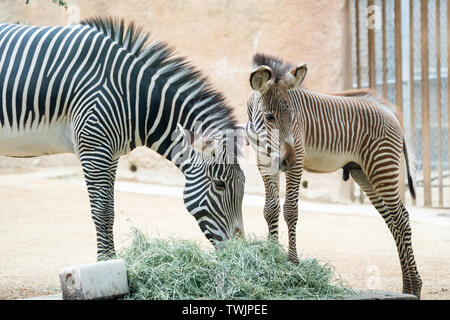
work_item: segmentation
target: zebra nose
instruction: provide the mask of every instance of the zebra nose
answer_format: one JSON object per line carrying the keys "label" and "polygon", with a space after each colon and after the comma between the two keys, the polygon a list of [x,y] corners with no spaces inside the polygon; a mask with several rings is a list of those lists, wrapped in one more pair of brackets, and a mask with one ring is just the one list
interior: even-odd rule
{"label": "zebra nose", "polygon": [[242,229],[238,227],[236,227],[234,231],[234,236],[242,238],[244,238],[244,233]]}
{"label": "zebra nose", "polygon": [[280,169],[283,173],[284,172],[288,171],[291,166],[289,162],[289,160],[285,159],[283,159],[280,164]]}
{"label": "zebra nose", "polygon": [[283,173],[284,172],[288,171],[295,163],[296,159],[295,152],[291,145],[286,143],[285,144],[284,153],[282,158],[280,162],[280,169]]}
{"label": "zebra nose", "polygon": [[272,152],[272,150],[270,146],[267,146],[266,151],[267,156],[270,157]]}

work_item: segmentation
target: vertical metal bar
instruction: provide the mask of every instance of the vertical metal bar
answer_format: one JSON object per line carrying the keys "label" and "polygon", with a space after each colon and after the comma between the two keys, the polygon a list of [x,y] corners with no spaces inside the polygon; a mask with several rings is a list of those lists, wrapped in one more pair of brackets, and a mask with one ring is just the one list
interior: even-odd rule
{"label": "vertical metal bar", "polygon": [[355,14],[356,34],[356,67],[357,83],[357,87],[361,89],[361,58],[360,53],[361,55],[360,44],[360,15],[359,4],[359,0],[355,0]]}
{"label": "vertical metal bar", "polygon": [[[396,90],[396,99],[395,103],[399,110],[402,117],[403,111],[403,86],[402,71],[403,73],[402,66],[402,31],[401,26],[402,28],[401,9],[401,0],[395,0],[395,29],[395,68]],[[403,119],[399,119],[402,125],[403,125]]]}
{"label": "vertical metal bar", "polygon": [[[368,51],[369,73],[369,87],[375,90],[376,88],[376,55],[375,30],[375,26],[368,24]],[[368,0],[368,15],[367,18],[369,22],[371,17],[370,14],[374,14],[370,9],[374,9],[374,0]]]}
{"label": "vertical metal bar", "polygon": [[[356,4],[357,25],[357,70],[358,84],[358,88],[362,88],[361,64],[361,54],[360,33],[361,35],[360,26],[360,7],[359,0],[355,0]],[[364,199],[364,194],[362,190],[360,188],[360,194],[359,199],[360,203],[363,203]]]}
{"label": "vertical metal bar", "polygon": [[[409,0],[409,81],[410,85],[409,87],[410,115],[410,145],[409,143],[411,149],[410,153],[416,151],[416,92],[414,74],[414,11],[414,0]],[[413,199],[413,205],[416,205],[416,199]],[[413,178],[415,180],[415,174]],[[414,185],[416,182],[414,180]]]}
{"label": "vertical metal bar", "polygon": [[[416,130],[415,119],[415,83],[414,46],[414,0],[409,0],[409,40],[410,44],[409,48],[410,54],[410,140],[410,149],[411,149],[410,153],[415,153],[416,141],[415,128]],[[416,201],[417,200],[413,199],[413,205],[416,205]],[[415,174],[413,178],[415,179]]]}
{"label": "vertical metal bar", "polygon": [[383,72],[383,95],[386,99],[388,95],[387,76],[387,45],[386,24],[386,0],[382,0],[382,60],[383,68],[382,66]]}
{"label": "vertical metal bar", "polygon": [[353,46],[352,39],[352,6],[353,0],[347,0],[345,8],[345,23],[344,28],[346,44],[345,51],[345,57],[346,61],[345,62],[346,67],[345,70],[344,89],[351,89],[353,85],[353,69],[352,44]]}
{"label": "vertical metal bar", "polygon": [[[346,0],[345,13],[345,20],[344,31],[346,43],[345,62],[346,67],[345,70],[344,89],[351,89],[353,86],[353,51],[352,53],[353,45],[353,34],[352,30],[353,26],[352,24],[353,20],[352,18],[353,11],[352,9],[354,2],[353,0]],[[341,179],[338,196],[341,200],[348,201],[354,201],[354,191],[355,183],[351,177],[350,177],[349,181],[345,182]]]}
{"label": "vertical metal bar", "polygon": [[438,202],[439,206],[443,206],[443,174],[442,161],[443,157],[442,146],[442,113],[441,90],[441,51],[440,53],[441,47],[440,43],[441,37],[440,28],[441,24],[440,19],[440,0],[436,0],[436,79],[437,101],[437,111],[438,133],[438,198]]}
{"label": "vertical metal bar", "polygon": [[[395,22],[394,32],[395,34],[395,68],[396,90],[396,99],[395,103],[397,107],[397,112],[398,119],[403,128],[403,80],[402,57],[402,33],[401,0],[395,0],[394,16]],[[400,196],[404,202],[405,187],[404,181],[404,168],[403,170],[404,161],[401,161],[400,168],[400,181],[399,186]]]}
{"label": "vertical metal bar", "polygon": [[[449,171],[450,169],[450,98],[449,94],[450,90],[450,41],[450,0],[447,0],[447,68],[448,66],[447,73],[447,79],[448,89],[447,93],[448,99],[447,97],[448,104],[447,111],[449,116],[448,117],[448,161]],[[450,199],[450,195],[449,193],[449,197]]]}
{"label": "vertical metal bar", "polygon": [[422,93],[422,159],[424,190],[424,206],[431,206],[432,202],[431,187],[431,176],[430,145],[430,120],[429,107],[430,103],[429,84],[429,60],[428,51],[429,47],[428,40],[428,0],[421,0],[421,55]]}

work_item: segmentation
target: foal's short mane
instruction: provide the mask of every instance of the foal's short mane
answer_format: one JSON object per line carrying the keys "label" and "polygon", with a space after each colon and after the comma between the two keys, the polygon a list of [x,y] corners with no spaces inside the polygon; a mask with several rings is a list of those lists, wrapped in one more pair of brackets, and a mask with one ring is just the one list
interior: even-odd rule
{"label": "foal's short mane", "polygon": [[[205,75],[193,67],[185,58],[179,57],[174,57],[174,50],[164,42],[156,41],[149,43],[150,33],[144,31],[133,23],[126,25],[123,19],[108,17],[94,17],[81,22],[82,25],[86,25],[96,29],[118,43],[126,50],[144,63],[148,67],[156,70],[165,67],[170,69],[165,74],[169,76],[177,74],[178,78],[172,85],[179,88],[190,83],[195,82],[194,90],[201,87],[192,99],[193,103],[208,99],[208,104],[203,107],[216,106],[204,117],[211,117],[220,121],[220,129],[225,129],[234,128],[237,124],[232,114],[232,109],[227,103],[223,95],[212,88],[210,83]],[[202,111],[199,107],[196,113]]]}
{"label": "foal's short mane", "polygon": [[259,53],[256,53],[253,58],[253,66],[256,68],[260,66],[269,66],[272,70],[272,76],[277,84],[287,72],[292,71],[293,65],[278,58],[273,56]]}

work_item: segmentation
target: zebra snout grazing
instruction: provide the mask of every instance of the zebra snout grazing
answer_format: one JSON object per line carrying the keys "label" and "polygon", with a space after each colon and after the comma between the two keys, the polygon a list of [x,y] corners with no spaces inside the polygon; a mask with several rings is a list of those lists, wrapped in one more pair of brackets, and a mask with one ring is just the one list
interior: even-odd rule
{"label": "zebra snout grazing", "polygon": [[236,227],[234,230],[234,237],[239,237],[244,238],[245,236],[244,237],[244,232],[242,227]]}

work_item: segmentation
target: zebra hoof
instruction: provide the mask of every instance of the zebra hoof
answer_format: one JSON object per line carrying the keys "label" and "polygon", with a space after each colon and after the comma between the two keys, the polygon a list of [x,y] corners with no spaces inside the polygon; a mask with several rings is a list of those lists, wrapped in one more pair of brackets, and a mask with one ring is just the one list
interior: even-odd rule
{"label": "zebra hoof", "polygon": [[97,256],[97,262],[112,260],[116,258],[116,255],[114,251],[113,252],[99,253]]}
{"label": "zebra hoof", "polygon": [[402,290],[402,293],[405,294],[409,295],[416,296],[418,300],[421,300],[421,294],[419,290],[419,292],[415,291],[415,292],[412,290]]}

